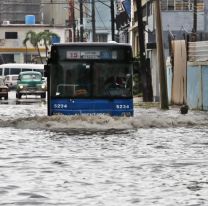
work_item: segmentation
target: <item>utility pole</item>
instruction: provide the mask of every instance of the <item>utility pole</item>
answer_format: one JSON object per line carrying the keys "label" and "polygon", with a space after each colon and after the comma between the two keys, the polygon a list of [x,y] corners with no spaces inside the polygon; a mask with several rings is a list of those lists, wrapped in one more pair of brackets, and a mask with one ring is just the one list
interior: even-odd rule
{"label": "utility pole", "polygon": [[[144,26],[142,12],[142,7],[141,0],[136,0],[137,11],[138,25],[139,43],[140,53],[140,65],[142,82],[143,100],[144,102],[148,102],[148,101],[152,102],[153,100],[152,85],[151,78],[151,72],[148,72],[148,68],[150,71],[150,67],[147,67],[147,62],[145,50],[145,46],[144,31]],[[148,75],[149,73],[150,75]]]}
{"label": "utility pole", "polygon": [[[69,0],[68,3],[68,8],[69,6],[68,10],[69,20],[69,26],[68,24],[69,28],[69,42],[74,42],[75,38],[75,34],[74,21],[74,0]],[[70,32],[71,30],[71,34]]]}
{"label": "utility pole", "polygon": [[80,42],[83,42],[83,2],[82,1],[84,0],[80,0]]}
{"label": "utility pole", "polygon": [[208,32],[208,25],[207,27],[208,21],[208,1],[206,1],[204,2],[205,6],[204,19],[204,31],[207,32]]}
{"label": "utility pole", "polygon": [[95,24],[95,0],[92,0],[91,4],[92,3],[91,7],[92,5],[91,11],[92,9],[92,41],[95,42],[96,40]]}
{"label": "utility pole", "polygon": [[114,9],[114,0],[111,0],[111,7],[110,5],[111,13],[111,27],[112,37],[112,41],[116,40],[115,39],[115,24]]}
{"label": "utility pole", "polygon": [[197,33],[197,0],[194,0],[194,4],[193,15],[193,32],[196,33]]}
{"label": "utility pole", "polygon": [[167,80],[165,66],[164,54],[163,41],[162,24],[160,6],[160,0],[156,0],[155,3],[156,24],[156,32],[157,48],[158,62],[160,81],[160,93],[161,109],[169,109],[168,103],[167,86]]}

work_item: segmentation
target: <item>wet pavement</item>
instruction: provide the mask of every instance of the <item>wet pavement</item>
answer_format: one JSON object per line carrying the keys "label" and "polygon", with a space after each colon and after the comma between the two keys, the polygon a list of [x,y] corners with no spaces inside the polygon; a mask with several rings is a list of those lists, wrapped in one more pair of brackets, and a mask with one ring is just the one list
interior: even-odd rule
{"label": "wet pavement", "polygon": [[178,108],[171,108],[165,112],[157,108],[136,108],[134,117],[128,118],[124,117],[116,118],[105,116],[59,116],[47,117],[46,102],[38,98],[23,99],[17,104],[12,92],[9,102],[0,101],[0,201],[0,205],[46,205],[101,206],[129,206],[133,205],[150,206],[195,206],[208,205],[207,193],[208,189],[208,112],[191,111],[186,115],[181,115]]}

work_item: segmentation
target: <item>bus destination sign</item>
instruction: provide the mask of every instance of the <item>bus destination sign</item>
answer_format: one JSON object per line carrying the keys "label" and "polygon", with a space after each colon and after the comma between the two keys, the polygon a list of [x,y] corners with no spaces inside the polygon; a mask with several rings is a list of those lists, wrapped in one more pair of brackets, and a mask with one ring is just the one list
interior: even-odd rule
{"label": "bus destination sign", "polygon": [[115,51],[67,51],[66,54],[66,58],[69,59],[117,59],[117,52]]}

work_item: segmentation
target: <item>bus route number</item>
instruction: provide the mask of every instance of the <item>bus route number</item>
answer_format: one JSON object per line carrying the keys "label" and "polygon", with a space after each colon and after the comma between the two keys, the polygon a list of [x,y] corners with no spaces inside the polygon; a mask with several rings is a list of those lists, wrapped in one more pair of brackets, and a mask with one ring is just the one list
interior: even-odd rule
{"label": "bus route number", "polygon": [[66,57],[68,58],[66,59],[80,59],[80,52],[76,51],[67,51]]}

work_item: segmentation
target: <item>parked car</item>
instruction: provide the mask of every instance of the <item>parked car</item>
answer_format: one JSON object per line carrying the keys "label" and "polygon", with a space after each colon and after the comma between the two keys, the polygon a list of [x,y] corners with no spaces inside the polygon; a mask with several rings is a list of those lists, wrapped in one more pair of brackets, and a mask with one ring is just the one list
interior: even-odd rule
{"label": "parked car", "polygon": [[6,75],[5,78],[5,85],[10,89],[15,89],[17,84],[18,75]]}
{"label": "parked car", "polygon": [[46,97],[46,84],[44,78],[40,72],[30,71],[26,71],[28,72],[21,72],[18,77],[17,81],[16,94],[16,98],[21,98],[23,94],[24,95],[40,95],[42,99]]}
{"label": "parked car", "polygon": [[6,101],[8,98],[8,88],[5,84],[3,78],[0,78],[0,98],[1,100],[3,96]]}

